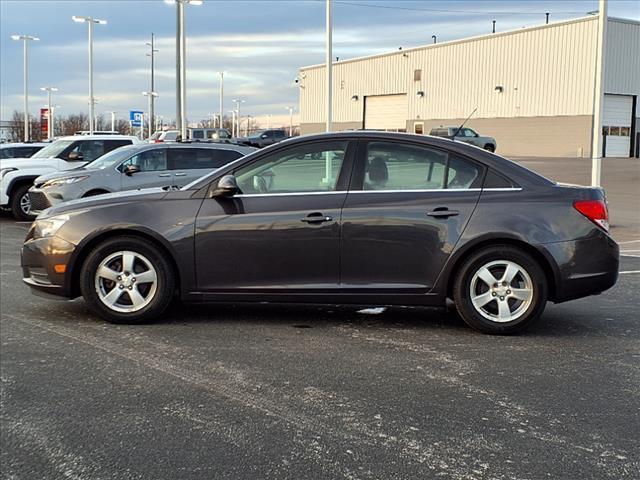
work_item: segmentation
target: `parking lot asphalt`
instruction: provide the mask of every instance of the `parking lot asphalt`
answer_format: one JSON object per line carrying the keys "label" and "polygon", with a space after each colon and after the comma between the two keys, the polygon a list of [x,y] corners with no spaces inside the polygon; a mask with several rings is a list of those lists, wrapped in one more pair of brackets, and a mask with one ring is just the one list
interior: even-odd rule
{"label": "parking lot asphalt", "polygon": [[640,327],[639,323],[640,257],[622,257],[620,282],[606,294],[548,307],[541,321],[525,335],[506,337],[485,336],[469,330],[452,310],[394,308],[372,316],[347,307],[240,305],[175,305],[161,322],[144,326],[109,325],[92,315],[82,300],[56,303],[33,296],[20,281],[19,250],[28,226],[3,217],[0,221],[1,256],[0,385],[1,479],[221,479],[265,478],[292,479],[407,479],[411,478],[478,479],[605,479],[638,478],[640,463]]}

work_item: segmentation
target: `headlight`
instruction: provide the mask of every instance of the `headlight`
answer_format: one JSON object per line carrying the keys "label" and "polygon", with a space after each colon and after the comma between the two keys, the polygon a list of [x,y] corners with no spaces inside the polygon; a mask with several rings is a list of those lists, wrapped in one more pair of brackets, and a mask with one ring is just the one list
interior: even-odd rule
{"label": "headlight", "polygon": [[33,226],[33,238],[41,238],[53,236],[69,219],[69,215],[60,215],[42,219],[35,219]]}
{"label": "headlight", "polygon": [[85,179],[88,178],[88,174],[87,176],[83,176],[69,177],[50,180],[45,182],[42,186],[42,188],[46,188],[46,187],[66,185],[76,183]]}
{"label": "headlight", "polygon": [[13,167],[7,167],[9,168],[4,168],[0,169],[0,179],[4,178],[5,175],[10,172],[18,170],[17,168]]}

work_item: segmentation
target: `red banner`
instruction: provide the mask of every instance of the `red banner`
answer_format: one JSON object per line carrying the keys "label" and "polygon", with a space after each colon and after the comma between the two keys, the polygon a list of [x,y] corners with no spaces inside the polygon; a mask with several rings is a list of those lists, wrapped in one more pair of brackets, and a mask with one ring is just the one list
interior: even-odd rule
{"label": "red banner", "polygon": [[41,108],[40,111],[40,117],[41,131],[44,136],[48,133],[48,121],[49,117],[48,110],[47,108]]}

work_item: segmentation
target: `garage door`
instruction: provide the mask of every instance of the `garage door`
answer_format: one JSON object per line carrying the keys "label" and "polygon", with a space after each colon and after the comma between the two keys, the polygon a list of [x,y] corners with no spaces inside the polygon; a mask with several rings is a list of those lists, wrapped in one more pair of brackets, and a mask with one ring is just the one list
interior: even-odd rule
{"label": "garage door", "polygon": [[408,116],[407,94],[396,94],[392,95],[369,96],[365,97],[365,129],[397,131],[406,131],[406,123]]}
{"label": "garage door", "polygon": [[603,126],[603,135],[605,135],[605,157],[629,157],[630,151],[631,129],[631,125],[633,102],[633,97],[631,96],[605,94],[604,99]]}

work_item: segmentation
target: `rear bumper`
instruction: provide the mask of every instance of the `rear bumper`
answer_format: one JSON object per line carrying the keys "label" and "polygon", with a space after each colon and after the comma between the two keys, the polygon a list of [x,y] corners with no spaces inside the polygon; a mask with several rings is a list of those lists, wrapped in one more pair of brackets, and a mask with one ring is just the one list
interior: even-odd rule
{"label": "rear bumper", "polygon": [[60,273],[56,271],[56,265],[68,265],[76,246],[64,240],[54,236],[45,238],[27,240],[23,246],[21,254],[21,264],[23,272],[23,282],[31,288],[34,293],[70,298],[66,280],[66,273]]}
{"label": "rear bumper", "polygon": [[574,241],[551,243],[542,245],[543,253],[553,261],[557,267],[555,275],[555,291],[552,300],[557,303],[601,293],[614,286],[618,278],[619,264],[619,246],[612,238],[599,229],[594,229],[589,236]]}

